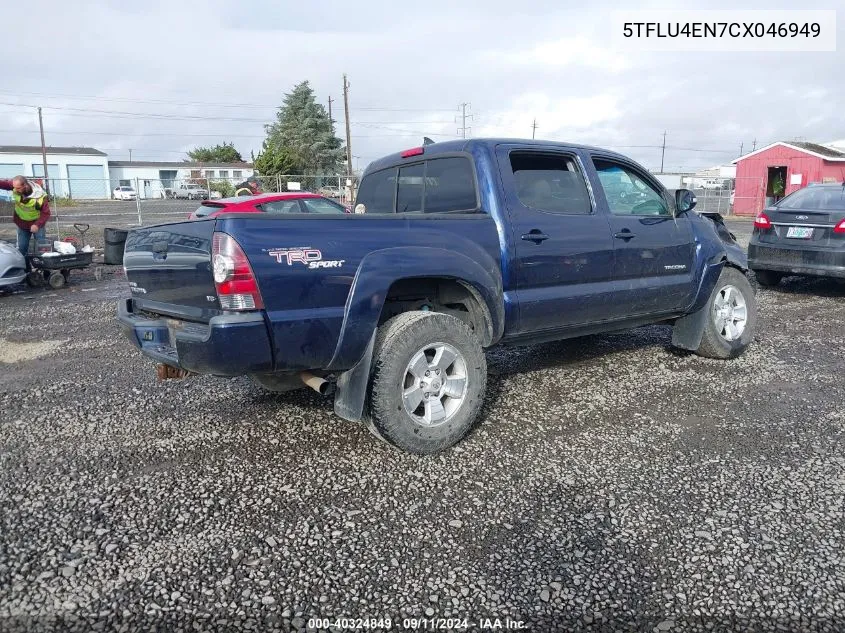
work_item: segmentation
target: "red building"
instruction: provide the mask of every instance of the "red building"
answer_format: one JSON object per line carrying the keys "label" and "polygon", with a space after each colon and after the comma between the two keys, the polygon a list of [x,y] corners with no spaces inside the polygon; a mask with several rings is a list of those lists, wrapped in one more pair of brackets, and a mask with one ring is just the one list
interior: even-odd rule
{"label": "red building", "polygon": [[845,182],[845,153],[819,144],[803,142],[777,142],[740,157],[732,162],[737,165],[733,210],[736,215],[755,215],[768,205],[791,193],[812,183],[835,182]]}

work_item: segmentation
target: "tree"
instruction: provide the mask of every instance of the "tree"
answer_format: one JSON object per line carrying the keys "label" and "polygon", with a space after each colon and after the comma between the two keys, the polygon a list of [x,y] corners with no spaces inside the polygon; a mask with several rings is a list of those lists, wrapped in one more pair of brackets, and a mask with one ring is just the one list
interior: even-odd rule
{"label": "tree", "polygon": [[244,162],[240,154],[233,144],[224,142],[213,147],[198,147],[186,153],[188,154],[189,160],[198,162],[215,163],[227,163]]}
{"label": "tree", "polygon": [[290,155],[284,147],[278,147],[267,140],[265,140],[261,151],[254,161],[254,168],[261,176],[273,176],[283,174],[290,174],[297,173],[298,169]]}
{"label": "tree", "polygon": [[[335,136],[334,127],[324,106],[316,102],[313,91],[307,81],[303,81],[284,97],[284,101],[277,113],[275,122],[266,126],[267,135],[262,153],[256,160],[256,168],[262,160],[262,156],[267,155],[266,160],[278,168],[284,167],[289,168],[275,173],[336,174],[345,155],[341,140]],[[265,175],[271,174],[259,168],[260,172]]]}

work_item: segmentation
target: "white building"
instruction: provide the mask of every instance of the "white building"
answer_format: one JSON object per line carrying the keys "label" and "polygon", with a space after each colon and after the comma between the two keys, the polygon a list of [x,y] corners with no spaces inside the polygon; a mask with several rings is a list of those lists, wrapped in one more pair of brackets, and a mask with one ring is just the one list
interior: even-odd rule
{"label": "white building", "polygon": [[110,190],[122,185],[135,187],[140,198],[164,198],[164,190],[173,188],[175,183],[188,180],[226,180],[235,185],[254,174],[254,169],[251,163],[211,163],[187,162],[127,161],[107,161],[110,180]]}
{"label": "white building", "polygon": [[[66,197],[100,199],[109,197],[108,180],[109,172],[106,153],[88,147],[47,147],[47,173],[51,193],[57,196]],[[11,178],[17,175],[38,178],[44,178],[43,158],[40,146],[0,146],[0,178]]]}

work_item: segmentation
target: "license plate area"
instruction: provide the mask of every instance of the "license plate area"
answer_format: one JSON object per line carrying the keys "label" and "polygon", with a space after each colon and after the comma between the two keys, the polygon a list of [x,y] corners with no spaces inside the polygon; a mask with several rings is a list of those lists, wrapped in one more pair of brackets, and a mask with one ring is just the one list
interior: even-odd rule
{"label": "license plate area", "polygon": [[793,226],[788,228],[786,236],[788,238],[807,239],[811,239],[813,234],[813,228],[805,227],[797,227]]}

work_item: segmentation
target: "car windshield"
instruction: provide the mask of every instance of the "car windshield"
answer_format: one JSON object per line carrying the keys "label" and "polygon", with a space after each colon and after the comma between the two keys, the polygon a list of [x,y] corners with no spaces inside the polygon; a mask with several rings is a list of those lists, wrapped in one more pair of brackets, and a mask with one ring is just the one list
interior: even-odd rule
{"label": "car windshield", "polygon": [[838,211],[845,210],[845,185],[833,187],[808,187],[795,192],[778,203],[778,208],[783,209],[818,210],[834,210]]}
{"label": "car windshield", "polygon": [[132,191],[132,188],[127,186],[123,186],[119,188],[121,189],[119,190],[124,191]]}

